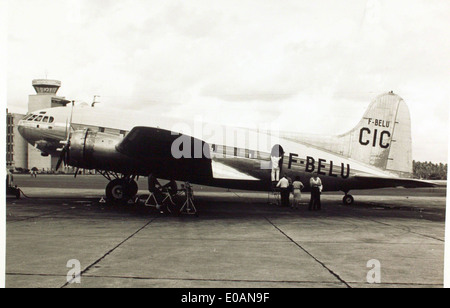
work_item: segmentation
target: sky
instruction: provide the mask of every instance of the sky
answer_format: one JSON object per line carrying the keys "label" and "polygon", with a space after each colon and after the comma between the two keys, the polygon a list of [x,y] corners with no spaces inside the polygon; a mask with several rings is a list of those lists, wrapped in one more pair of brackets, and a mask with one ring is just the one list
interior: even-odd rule
{"label": "sky", "polygon": [[420,161],[447,162],[448,156],[450,61],[450,2],[433,0],[387,1],[372,0],[338,1],[192,0],[143,1],[135,0],[1,0],[8,11],[6,61],[7,108],[12,112],[26,112],[28,95],[33,94],[32,79],[46,78],[61,80],[62,86],[58,94],[77,101],[91,102],[96,94],[103,108],[131,109],[163,116],[186,117],[202,116],[206,121],[236,126],[253,126],[262,123],[276,123],[281,130],[327,134],[345,133],[356,125],[371,101],[378,95],[392,90],[404,99],[410,109],[412,125],[413,159]]}

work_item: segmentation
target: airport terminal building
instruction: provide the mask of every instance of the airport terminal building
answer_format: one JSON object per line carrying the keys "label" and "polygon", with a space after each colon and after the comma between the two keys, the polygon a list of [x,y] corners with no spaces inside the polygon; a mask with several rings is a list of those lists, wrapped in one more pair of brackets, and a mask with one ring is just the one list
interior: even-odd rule
{"label": "airport terminal building", "polygon": [[28,144],[18,131],[17,126],[18,122],[26,115],[14,113],[9,113],[7,108],[6,121],[6,167],[9,169],[13,169],[17,168],[28,169]]}
{"label": "airport terminal building", "polygon": [[[7,126],[6,133],[6,160],[7,168],[12,169],[18,168],[27,169],[31,169],[35,167],[41,171],[47,172],[55,169],[58,158],[49,156],[42,156],[41,152],[25,141],[17,130],[17,124],[25,115],[21,114],[11,113],[7,112],[6,124]],[[43,79],[36,79],[32,81],[32,85],[37,93],[29,95],[28,104],[28,112],[31,112],[42,109],[64,106],[71,102],[63,97],[56,95],[61,85],[61,81],[57,80]]]}

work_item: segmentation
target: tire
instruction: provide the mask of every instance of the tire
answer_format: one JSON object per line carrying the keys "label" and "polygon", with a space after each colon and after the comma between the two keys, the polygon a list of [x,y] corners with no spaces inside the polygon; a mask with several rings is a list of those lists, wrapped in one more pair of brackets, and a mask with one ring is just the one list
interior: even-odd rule
{"label": "tire", "polygon": [[124,179],[114,179],[107,184],[106,191],[106,196],[108,200],[115,202],[125,202],[132,198],[136,195],[138,191],[138,187],[137,183],[132,179],[129,183]]}
{"label": "tire", "polygon": [[354,199],[352,195],[345,195],[343,198],[343,204],[346,205],[352,205],[354,203]]}
{"label": "tire", "polygon": [[125,181],[121,179],[115,179],[111,181],[110,181],[106,187],[106,191],[105,191],[107,199],[111,201],[117,202],[121,202],[126,200],[127,199],[127,195],[125,187]]}

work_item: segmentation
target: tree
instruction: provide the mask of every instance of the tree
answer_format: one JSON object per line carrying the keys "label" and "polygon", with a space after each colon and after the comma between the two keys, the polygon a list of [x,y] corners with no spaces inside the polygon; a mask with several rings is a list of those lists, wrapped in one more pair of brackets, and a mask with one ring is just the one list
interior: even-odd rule
{"label": "tree", "polygon": [[422,179],[431,180],[447,180],[447,176],[448,164],[441,163],[437,164],[430,162],[421,162],[413,161],[413,173],[414,177]]}

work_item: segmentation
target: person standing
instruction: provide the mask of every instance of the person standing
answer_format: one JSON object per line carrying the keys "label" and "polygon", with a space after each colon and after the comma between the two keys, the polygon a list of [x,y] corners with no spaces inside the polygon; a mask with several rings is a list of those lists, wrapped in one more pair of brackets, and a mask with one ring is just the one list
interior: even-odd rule
{"label": "person standing", "polygon": [[9,187],[13,187],[13,176],[11,172],[7,167],[6,170],[6,175],[7,173],[6,182],[6,188],[8,189]]}
{"label": "person standing", "polygon": [[323,189],[323,186],[321,180],[317,175],[318,174],[314,174],[312,178],[310,179],[311,193],[311,197],[308,210],[321,210],[321,206],[320,195]]}
{"label": "person standing", "polygon": [[285,207],[289,207],[289,194],[290,196],[289,187],[289,182],[286,175],[283,175],[283,176],[278,183],[276,187],[279,188],[280,188],[281,202],[281,206]]}
{"label": "person standing", "polygon": [[279,181],[280,171],[280,163],[281,157],[280,157],[277,155],[272,155],[271,158],[271,168],[272,166],[271,177],[272,183]]}
{"label": "person standing", "polygon": [[301,199],[301,191],[304,187],[303,183],[300,181],[300,177],[298,176],[296,176],[293,183],[292,182],[293,190],[293,196],[294,198],[293,203],[291,207],[297,209],[298,209]]}

